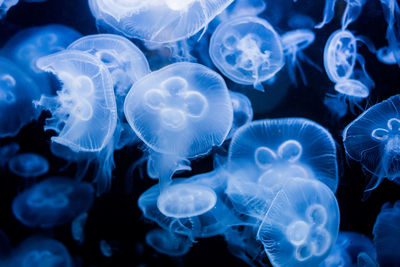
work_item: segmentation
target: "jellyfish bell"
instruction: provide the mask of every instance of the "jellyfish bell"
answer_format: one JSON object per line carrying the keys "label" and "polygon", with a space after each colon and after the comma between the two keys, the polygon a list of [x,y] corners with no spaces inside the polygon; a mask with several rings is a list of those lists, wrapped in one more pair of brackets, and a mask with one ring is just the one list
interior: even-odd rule
{"label": "jellyfish bell", "polygon": [[342,79],[335,84],[334,89],[339,93],[347,96],[353,98],[359,99],[363,99],[369,96],[369,89],[366,85],[359,81],[354,79]]}
{"label": "jellyfish bell", "polygon": [[238,84],[253,85],[257,90],[264,91],[261,83],[273,77],[284,66],[284,61],[282,45],[279,36],[274,29],[266,20],[256,17],[247,17],[240,17],[230,20],[224,22],[219,25],[213,34],[210,41],[209,50],[210,57],[217,68],[227,77]]}
{"label": "jellyfish bell", "polygon": [[189,252],[189,250],[192,245],[192,243],[188,237],[182,235],[176,234],[166,230],[162,229],[154,229],[146,234],[146,243],[159,253],[164,254],[171,256],[181,256]]}
{"label": "jellyfish bell", "polygon": [[44,175],[49,169],[49,164],[47,160],[42,156],[38,154],[32,153],[22,153],[16,155],[9,160],[8,165],[11,172],[21,177],[27,178],[32,177],[38,177]]}
{"label": "jellyfish bell", "polygon": [[392,65],[397,64],[397,62],[393,52],[388,46],[384,47],[381,47],[381,48],[377,50],[377,54],[376,55],[378,60],[383,63],[388,65]]}

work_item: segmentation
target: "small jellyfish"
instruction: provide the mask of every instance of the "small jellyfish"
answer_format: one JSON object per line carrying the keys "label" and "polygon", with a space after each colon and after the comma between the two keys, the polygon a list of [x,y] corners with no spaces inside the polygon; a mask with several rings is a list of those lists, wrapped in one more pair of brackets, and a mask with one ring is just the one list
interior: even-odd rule
{"label": "small jellyfish", "polygon": [[86,223],[88,215],[85,211],[84,213],[81,214],[74,219],[71,224],[71,230],[73,239],[79,242],[79,243],[83,243],[85,237],[84,234],[84,227]]}
{"label": "small jellyfish", "polygon": [[85,182],[80,182],[70,179],[53,177],[45,180],[24,191],[15,197],[12,204],[12,210],[15,216],[20,222],[29,227],[38,227],[47,228],[65,224],[71,221],[78,215],[88,210],[92,205],[94,198],[94,190],[92,186]]}
{"label": "small jellyfish", "polygon": [[8,163],[8,166],[11,172],[21,177],[27,178],[31,177],[33,178],[41,176],[45,174],[49,169],[49,164],[47,160],[42,156],[38,154],[34,153],[21,153],[11,158]]}
{"label": "small jellyfish", "polygon": [[238,84],[253,85],[256,90],[265,91],[261,83],[273,77],[284,66],[284,57],[280,37],[273,28],[266,20],[256,17],[239,17],[232,20],[229,20],[219,25],[213,34],[210,41],[209,52],[211,58],[216,67],[227,77]]}
{"label": "small jellyfish", "polygon": [[400,95],[396,95],[386,100],[371,107],[363,113],[346,127],[343,133],[343,142],[347,155],[354,160],[361,162],[363,168],[373,175],[372,179],[367,187],[366,192],[375,189],[384,177],[392,181],[400,177],[400,166],[399,162],[400,148],[400,115],[398,107],[400,106]]}
{"label": "small jellyfish", "polygon": [[41,91],[34,81],[15,64],[6,58],[0,57],[0,138],[16,136],[22,127],[38,117],[32,104],[32,101],[40,98]]}
{"label": "small jellyfish", "polygon": [[[365,4],[367,0],[344,0],[347,4],[343,14],[341,23],[342,25],[342,29],[346,29],[350,23],[355,22],[353,21],[357,20],[361,13],[363,5]],[[323,19],[320,23],[315,26],[315,28],[320,29],[323,27],[333,19],[335,11],[335,5],[337,0],[325,0],[326,2],[325,3]]]}
{"label": "small jellyfish", "polygon": [[116,252],[117,248],[114,243],[116,242],[108,242],[105,240],[101,240],[99,244],[101,252],[104,257],[109,258],[113,256],[114,252]]}
{"label": "small jellyfish", "polygon": [[49,55],[63,50],[71,43],[82,35],[73,29],[63,25],[53,24],[49,25],[29,28],[21,31],[8,40],[1,50],[2,55],[10,58],[34,79],[39,86],[42,93],[53,93],[48,75],[36,65],[36,61],[41,57]]}
{"label": "small jellyfish", "polygon": [[227,139],[230,139],[233,135],[237,129],[243,126],[252,121],[253,117],[253,110],[251,102],[247,96],[243,94],[237,92],[229,91],[233,109],[233,118],[232,127],[228,135]]}
{"label": "small jellyfish", "polygon": [[381,266],[400,266],[400,257],[399,250],[398,246],[400,238],[400,201],[397,201],[393,204],[388,202],[383,205],[374,225],[373,230],[373,237],[374,244],[376,248],[378,261]]}
{"label": "small jellyfish", "polygon": [[328,108],[330,112],[335,118],[340,119],[345,116],[348,112],[348,104],[337,97],[328,95],[324,98],[324,105]]}
{"label": "small jellyfish", "polygon": [[159,253],[164,254],[171,256],[181,256],[189,252],[190,248],[191,248],[192,244],[191,240],[186,236],[177,234],[161,229],[154,229],[146,234],[146,243]]}
{"label": "small jellyfish", "polygon": [[397,0],[380,0],[382,7],[384,16],[386,21],[388,25],[386,33],[386,38],[388,42],[389,49],[391,50],[396,61],[400,67],[400,33],[399,35],[400,29],[400,8]]}
{"label": "small jellyfish", "polygon": [[199,32],[202,28],[206,29],[208,24],[217,15],[233,2],[233,0],[152,0],[148,1],[136,0],[89,0],[90,9],[98,24],[112,31],[117,31],[130,38],[136,38],[145,41],[160,43],[172,42],[185,39]]}
{"label": "small jellyfish", "polygon": [[322,183],[316,180],[296,178],[289,179],[282,189],[278,193],[274,199],[258,230],[257,237],[263,244],[269,259],[273,266],[317,266],[330,252],[335,243],[339,228],[339,210],[337,201],[332,191]]}
{"label": "small jellyfish", "polygon": [[0,19],[4,17],[10,8],[18,3],[19,0],[0,0]]}
{"label": "small jellyfish", "polygon": [[377,54],[376,55],[378,60],[383,63],[388,65],[392,65],[397,64],[397,62],[393,52],[388,46],[384,47],[383,47],[377,50]]}
{"label": "small jellyfish", "polygon": [[0,167],[3,168],[7,165],[10,159],[16,155],[20,149],[19,143],[11,142],[1,147],[0,148]]}

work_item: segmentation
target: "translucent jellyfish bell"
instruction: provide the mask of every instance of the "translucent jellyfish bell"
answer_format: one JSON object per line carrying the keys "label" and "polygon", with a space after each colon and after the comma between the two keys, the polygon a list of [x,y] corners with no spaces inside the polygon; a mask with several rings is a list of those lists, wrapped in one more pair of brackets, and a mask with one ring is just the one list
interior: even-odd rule
{"label": "translucent jellyfish bell", "polygon": [[19,0],[0,0],[0,19],[4,16],[5,16],[9,9],[13,6],[17,4]]}
{"label": "translucent jellyfish bell", "polygon": [[383,63],[389,65],[393,65],[397,63],[396,59],[393,52],[390,48],[386,46],[387,47],[383,47],[377,50],[377,54],[376,55],[378,60]]}
{"label": "translucent jellyfish bell", "polygon": [[283,50],[279,36],[274,29],[266,20],[256,17],[239,17],[232,20],[225,21],[219,25],[213,34],[210,41],[209,52],[211,59],[218,69],[228,78],[239,84],[252,85],[258,90],[263,91],[261,83],[271,78],[283,67],[284,63]]}
{"label": "translucent jellyfish bell", "polygon": [[189,252],[190,247],[192,246],[192,242],[190,240],[187,236],[180,235],[161,229],[154,229],[146,234],[146,243],[159,253],[165,254],[171,256],[181,256]]}
{"label": "translucent jellyfish bell", "polygon": [[24,191],[15,197],[12,204],[12,210],[15,216],[20,222],[29,227],[38,227],[47,228],[65,224],[71,221],[78,215],[88,210],[92,205],[94,198],[94,189],[90,184],[83,182],[78,182],[74,180],[65,178],[49,178]]}
{"label": "translucent jellyfish bell", "polygon": [[38,177],[45,174],[49,169],[49,164],[47,160],[39,154],[31,153],[23,153],[15,156],[10,159],[8,163],[9,168],[11,172],[21,177],[27,178],[32,177]]}
{"label": "translucent jellyfish bell", "polygon": [[207,25],[213,18],[224,10],[234,0],[150,0],[146,1],[138,0],[89,0],[89,5],[92,13],[96,19],[97,23],[110,29],[121,33],[130,38],[136,38],[141,40],[162,43],[173,42],[187,38],[195,34]]}
{"label": "translucent jellyfish bell", "polygon": [[229,91],[233,109],[233,118],[232,127],[230,131],[227,139],[231,138],[236,130],[246,124],[252,121],[253,117],[253,110],[251,102],[247,96],[243,94],[237,92]]}
{"label": "translucent jellyfish bell", "polygon": [[377,187],[383,178],[387,178],[392,181],[400,177],[400,168],[398,163],[398,159],[400,154],[400,114],[398,108],[400,105],[400,95],[396,95],[384,101],[373,106],[367,110],[347,126],[343,133],[343,140],[345,149],[348,156],[357,161],[360,161],[363,167],[374,176],[366,190],[372,190]]}
{"label": "translucent jellyfish bell", "polygon": [[345,95],[349,97],[362,99],[368,97],[370,93],[369,89],[366,85],[359,81],[354,79],[346,79],[338,81],[335,85],[335,91],[336,91],[341,94]]}
{"label": "translucent jellyfish bell", "polygon": [[308,180],[299,178],[289,179],[289,180],[274,199],[258,230],[257,237],[263,244],[269,259],[273,266],[317,266],[329,253],[335,243],[339,228],[339,210],[337,201],[332,191],[322,183],[316,180]]}

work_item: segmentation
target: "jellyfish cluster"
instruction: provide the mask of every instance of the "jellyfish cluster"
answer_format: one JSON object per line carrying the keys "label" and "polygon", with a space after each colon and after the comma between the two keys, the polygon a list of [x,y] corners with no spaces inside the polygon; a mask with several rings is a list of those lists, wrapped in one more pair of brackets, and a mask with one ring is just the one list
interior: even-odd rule
{"label": "jellyfish cluster", "polygon": [[0,212],[0,266],[10,267],[139,266],[286,266],[355,267],[400,266],[400,35],[400,3],[396,0],[103,0],[0,0]]}

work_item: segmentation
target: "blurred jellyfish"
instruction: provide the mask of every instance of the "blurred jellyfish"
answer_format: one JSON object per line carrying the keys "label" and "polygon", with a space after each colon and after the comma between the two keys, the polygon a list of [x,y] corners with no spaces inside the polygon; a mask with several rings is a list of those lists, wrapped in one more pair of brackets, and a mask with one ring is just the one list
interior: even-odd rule
{"label": "blurred jellyfish", "polygon": [[381,266],[400,266],[400,255],[398,252],[398,245],[400,238],[400,201],[396,201],[393,205],[388,202],[383,205],[374,225],[373,230],[373,239],[376,249],[377,253],[378,261]]}
{"label": "blurred jellyfish", "polygon": [[11,142],[1,147],[0,148],[0,167],[3,168],[8,164],[9,160],[17,154],[20,148],[19,144],[14,142]]}
{"label": "blurred jellyfish", "polygon": [[47,173],[49,169],[49,164],[47,160],[39,154],[31,153],[21,153],[11,158],[8,163],[8,166],[11,172],[21,177],[27,178],[31,177],[33,178],[41,176]]}
{"label": "blurred jellyfish", "polygon": [[346,115],[348,111],[348,104],[344,101],[338,98],[333,96],[327,95],[324,99],[324,105],[328,108],[330,112],[335,118],[340,119]]}
{"label": "blurred jellyfish", "polygon": [[387,39],[390,51],[392,51],[394,57],[398,65],[400,66],[400,8],[398,2],[395,0],[380,0],[382,7],[385,19],[388,24],[386,35],[386,39]]}
{"label": "blurred jellyfish", "polygon": [[243,94],[237,92],[229,91],[233,109],[233,118],[232,127],[228,135],[227,139],[230,139],[232,137],[236,130],[243,126],[252,121],[253,117],[253,110],[251,102],[247,96]]}
{"label": "blurred jellyfish", "polygon": [[392,65],[397,63],[396,59],[393,52],[390,48],[386,46],[387,47],[383,47],[377,50],[377,54],[376,55],[378,60],[383,63],[388,65]]}
{"label": "blurred jellyfish", "polygon": [[0,57],[0,134],[0,138],[14,136],[19,132],[22,127],[38,117],[31,102],[40,98],[41,91],[34,81],[14,63],[5,58]]}
{"label": "blurred jellyfish", "polygon": [[362,114],[347,126],[343,133],[343,140],[345,149],[348,156],[354,160],[361,162],[363,168],[370,172],[373,176],[369,184],[365,190],[368,191],[375,189],[384,177],[392,181],[400,177],[400,166],[399,162],[400,148],[400,115],[398,107],[400,106],[400,95],[396,95],[386,100],[371,107]]}
{"label": "blurred jellyfish", "polygon": [[155,167],[155,172],[159,178],[162,186],[167,183],[175,172],[182,169],[190,169],[188,159],[207,154],[215,146],[221,145],[227,136],[232,124],[233,114],[231,101],[224,80],[216,73],[202,65],[188,62],[172,64],[158,71],[153,72],[135,83],[129,92],[125,100],[124,109],[127,120],[138,137],[151,149],[150,155]]}
{"label": "blurred jellyfish", "polygon": [[0,0],[0,19],[4,17],[9,9],[13,6],[17,4],[19,0]]}
{"label": "blurred jellyfish", "polygon": [[288,180],[282,189],[276,196],[273,201],[258,230],[257,237],[263,244],[266,252],[273,266],[317,266],[330,252],[335,243],[339,227],[339,211],[336,199],[332,191],[322,183],[316,180],[294,178]]}
{"label": "blurred jellyfish", "polygon": [[64,50],[68,45],[81,36],[82,35],[73,29],[63,25],[53,24],[42,26],[29,28],[19,32],[10,39],[7,42],[2,49],[2,54],[6,57],[10,57],[15,62],[34,79],[39,86],[42,93],[53,93],[48,75],[36,65],[36,61],[41,57],[45,56]]}
{"label": "blurred jellyfish", "polygon": [[103,256],[108,258],[112,257],[116,249],[113,245],[108,242],[104,240],[101,240],[99,244],[100,248],[100,250]]}
{"label": "blurred jellyfish", "polygon": [[89,0],[89,4],[92,14],[96,18],[98,25],[102,26],[110,30],[119,32],[130,38],[136,38],[141,40],[162,43],[177,41],[187,38],[199,32],[202,28],[206,28],[208,24],[213,18],[224,10],[234,0],[189,0],[185,1],[167,0],[156,0],[144,1],[138,0],[130,1],[124,0],[120,1],[116,0]]}
{"label": "blurred jellyfish", "polygon": [[83,243],[85,237],[84,234],[84,227],[86,223],[88,215],[85,211],[84,213],[81,214],[74,219],[71,224],[71,230],[73,239],[79,242],[79,243]]}
{"label": "blurred jellyfish", "polygon": [[371,240],[367,237],[365,235],[353,232],[340,232],[336,241],[336,243],[328,257],[318,266],[323,267],[350,266],[357,266],[358,260],[358,256],[362,253],[364,253],[373,260],[376,260],[376,256],[377,257],[375,248]]}
{"label": "blurred jellyfish", "polygon": [[379,265],[376,258],[374,258],[370,255],[364,252],[362,252],[358,254],[357,259],[357,267],[378,267]]}
{"label": "blurred jellyfish", "polygon": [[146,234],[146,243],[159,253],[165,254],[171,256],[181,256],[187,253],[192,245],[192,243],[188,237],[170,232],[162,229],[154,229]]}
{"label": "blurred jellyfish", "polygon": [[217,22],[219,23],[230,20],[236,17],[247,16],[256,16],[262,13],[266,9],[267,5],[267,3],[263,0],[236,0],[231,4],[220,14],[219,14],[213,22]]}
{"label": "blurred jellyfish", "polygon": [[12,210],[15,216],[20,222],[29,227],[38,227],[47,228],[65,224],[71,221],[78,215],[88,210],[92,205],[94,198],[94,189],[90,184],[83,182],[78,182],[71,179],[53,177],[55,178],[49,178],[24,191],[15,197],[12,204]]}
{"label": "blurred jellyfish", "polygon": [[296,14],[291,15],[288,21],[288,26],[293,29],[302,29],[300,28],[310,29],[314,28],[315,24],[315,22],[313,18],[309,16],[300,13],[296,13]]}
{"label": "blurred jellyfish", "polygon": [[[366,3],[366,0],[345,0],[347,4],[343,14],[341,23],[342,25],[342,29],[346,29],[348,25],[356,20],[357,20],[361,13],[363,5]],[[325,0],[325,3],[323,19],[320,23],[314,27],[320,29],[325,26],[324,25],[328,23],[333,19],[335,11],[335,5],[337,0]]]}

